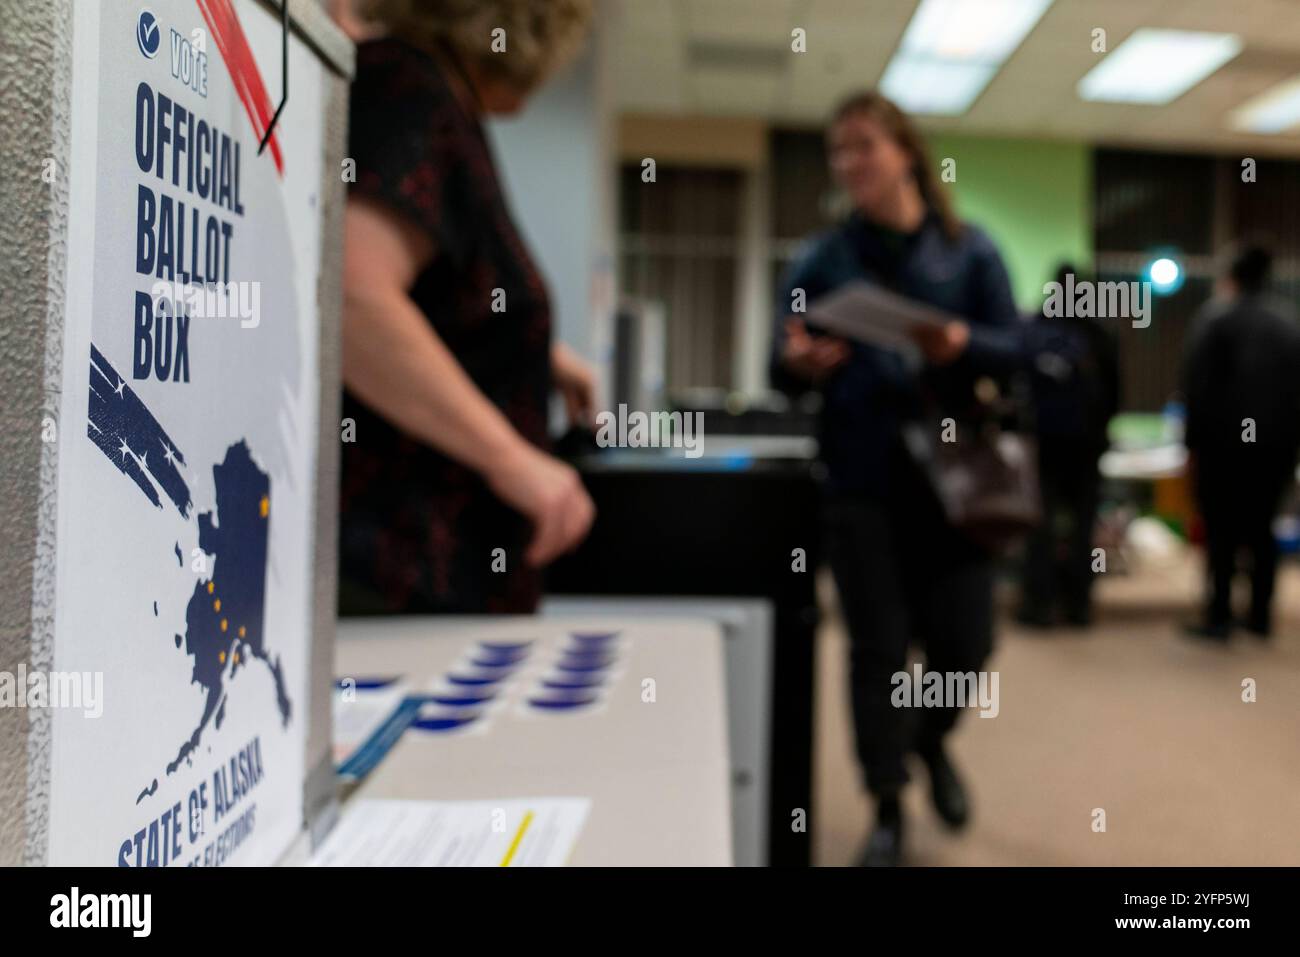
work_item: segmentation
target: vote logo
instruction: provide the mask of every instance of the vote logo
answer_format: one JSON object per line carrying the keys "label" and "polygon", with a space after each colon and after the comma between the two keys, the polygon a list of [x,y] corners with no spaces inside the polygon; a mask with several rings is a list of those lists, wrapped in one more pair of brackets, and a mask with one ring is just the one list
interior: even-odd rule
{"label": "vote logo", "polygon": [[151,59],[155,57],[159,51],[161,44],[161,32],[155,16],[148,9],[142,9],[138,18],[136,33],[137,44],[142,54],[147,58]]}

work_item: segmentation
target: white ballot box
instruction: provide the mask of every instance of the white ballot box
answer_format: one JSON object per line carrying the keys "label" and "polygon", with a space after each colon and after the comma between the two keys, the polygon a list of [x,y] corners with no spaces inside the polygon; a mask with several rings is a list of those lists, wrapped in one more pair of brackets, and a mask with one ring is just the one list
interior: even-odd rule
{"label": "white ballot box", "polygon": [[314,1],[291,0],[287,30],[279,3],[260,0],[0,0],[5,62],[24,71],[0,82],[3,176],[0,324],[6,370],[0,395],[0,527],[5,565],[0,597],[0,863],[116,866],[274,864],[334,799],[329,742],[337,499],[342,168],[352,47]]}

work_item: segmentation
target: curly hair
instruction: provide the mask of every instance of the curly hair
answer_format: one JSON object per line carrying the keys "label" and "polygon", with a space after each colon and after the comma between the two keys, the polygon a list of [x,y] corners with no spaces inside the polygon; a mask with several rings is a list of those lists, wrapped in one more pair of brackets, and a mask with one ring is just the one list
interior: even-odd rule
{"label": "curly hair", "polygon": [[[494,75],[526,93],[534,89],[578,51],[593,10],[593,0],[361,0],[358,12],[366,19],[383,25],[394,35],[431,51],[448,46],[461,58],[476,62],[485,72]],[[505,34],[495,33],[499,27]]]}

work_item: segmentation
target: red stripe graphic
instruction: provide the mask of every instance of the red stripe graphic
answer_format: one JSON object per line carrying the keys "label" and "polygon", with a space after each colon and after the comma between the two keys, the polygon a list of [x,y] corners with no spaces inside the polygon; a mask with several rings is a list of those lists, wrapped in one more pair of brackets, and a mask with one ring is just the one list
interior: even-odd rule
{"label": "red stripe graphic", "polygon": [[[195,0],[231,76],[236,92],[244,106],[259,142],[264,135],[274,110],[248,43],[230,0]],[[283,176],[283,158],[277,138],[273,133],[268,144],[278,173]]]}

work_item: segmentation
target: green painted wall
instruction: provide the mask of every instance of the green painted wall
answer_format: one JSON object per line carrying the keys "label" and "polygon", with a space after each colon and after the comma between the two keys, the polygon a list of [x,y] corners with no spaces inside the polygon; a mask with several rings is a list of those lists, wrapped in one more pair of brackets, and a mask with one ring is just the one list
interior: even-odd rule
{"label": "green painted wall", "polygon": [[1091,264],[1093,245],[1091,218],[1092,188],[1092,148],[1080,143],[938,135],[928,136],[932,161],[941,168],[944,158],[956,159],[955,181],[947,184],[954,196],[959,216],[982,227],[997,243],[1010,274],[1017,303],[1024,310],[1037,311],[1041,305],[1043,284],[1051,280],[1057,266],[1067,260],[1083,268]]}

